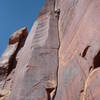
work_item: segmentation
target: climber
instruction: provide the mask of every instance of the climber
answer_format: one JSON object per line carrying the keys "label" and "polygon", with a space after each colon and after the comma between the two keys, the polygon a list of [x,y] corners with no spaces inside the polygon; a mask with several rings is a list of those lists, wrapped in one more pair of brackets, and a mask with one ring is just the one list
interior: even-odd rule
{"label": "climber", "polygon": [[55,15],[59,20],[60,13],[60,9],[56,9],[58,10],[55,10]]}

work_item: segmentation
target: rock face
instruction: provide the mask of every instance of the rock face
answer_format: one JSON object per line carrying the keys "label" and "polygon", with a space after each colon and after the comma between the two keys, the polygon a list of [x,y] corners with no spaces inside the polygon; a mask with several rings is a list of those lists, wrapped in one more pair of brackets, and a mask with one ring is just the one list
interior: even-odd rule
{"label": "rock face", "polygon": [[9,40],[9,44],[7,48],[3,54],[0,60],[0,98],[1,96],[0,100],[4,100],[2,96],[6,96],[4,95],[7,94],[10,90],[11,86],[12,88],[12,83],[14,70],[16,67],[17,61],[18,63],[19,55],[20,53],[22,48],[23,48],[26,38],[28,34],[27,29],[25,26],[24,28],[22,28],[17,31],[12,35],[11,36]]}
{"label": "rock face", "polygon": [[0,100],[99,100],[100,98],[100,41],[100,4],[100,0],[47,0],[32,28],[27,38],[27,29],[23,28],[16,32],[10,37],[9,41],[9,45],[8,47],[2,56],[0,60]]}

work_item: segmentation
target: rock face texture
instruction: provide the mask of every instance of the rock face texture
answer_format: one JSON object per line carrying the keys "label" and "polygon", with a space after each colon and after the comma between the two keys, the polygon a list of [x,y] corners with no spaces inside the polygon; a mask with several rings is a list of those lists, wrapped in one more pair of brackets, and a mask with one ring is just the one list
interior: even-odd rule
{"label": "rock face texture", "polygon": [[3,54],[0,60],[0,98],[1,96],[0,100],[2,100],[3,96],[6,96],[4,95],[9,93],[7,92],[9,92],[11,87],[12,87],[13,76],[14,70],[16,67],[16,65],[19,59],[19,55],[21,51],[21,50],[23,47],[28,34],[27,29],[26,27],[20,29],[14,33],[13,34],[9,39],[9,44],[7,48]]}
{"label": "rock face texture", "polygon": [[0,100],[100,100],[100,43],[100,1],[98,0],[47,0],[32,28],[27,38],[27,29],[23,28],[14,33],[10,38],[8,47],[2,56],[0,60]]}

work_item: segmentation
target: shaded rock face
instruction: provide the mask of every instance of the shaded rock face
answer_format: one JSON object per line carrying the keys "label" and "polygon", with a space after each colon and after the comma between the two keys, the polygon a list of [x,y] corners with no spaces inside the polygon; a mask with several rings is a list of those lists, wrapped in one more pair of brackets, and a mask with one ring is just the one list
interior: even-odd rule
{"label": "shaded rock face", "polygon": [[17,31],[12,35],[11,36],[9,39],[9,44],[6,50],[5,51],[2,55],[0,59],[0,85],[1,95],[2,93],[3,92],[3,95],[4,93],[3,91],[5,91],[6,94],[7,92],[6,90],[5,90],[5,88],[10,89],[12,81],[14,70],[16,67],[16,65],[18,61],[19,57],[18,58],[20,51],[21,53],[21,50],[23,47],[28,34],[27,29],[25,26],[24,28],[22,28]]}
{"label": "shaded rock face", "polygon": [[0,89],[1,87],[0,95],[0,99],[9,100],[99,100],[100,98],[100,41],[100,22],[99,24],[100,18],[100,0],[47,0],[32,28],[27,38],[27,29],[23,28],[13,34],[10,38],[8,47],[2,56],[0,60]]}
{"label": "shaded rock face", "polygon": [[9,40],[9,44],[7,48],[3,54],[0,60],[0,80],[4,79],[2,78],[3,74],[5,76],[11,72],[13,70],[11,69],[15,69],[13,68],[17,65],[15,65],[17,61],[16,56],[18,52],[23,46],[27,36],[28,35],[27,28],[23,28],[17,31],[12,35],[11,36]]}

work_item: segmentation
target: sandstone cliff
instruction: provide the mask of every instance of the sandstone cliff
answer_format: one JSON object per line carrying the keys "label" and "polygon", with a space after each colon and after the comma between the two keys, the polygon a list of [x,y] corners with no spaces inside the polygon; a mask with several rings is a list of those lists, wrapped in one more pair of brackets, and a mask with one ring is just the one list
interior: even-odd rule
{"label": "sandstone cliff", "polygon": [[14,33],[10,38],[8,47],[2,56],[0,60],[0,100],[100,100],[100,43],[100,1],[98,0],[47,0],[32,28],[27,38],[27,28],[23,28]]}

